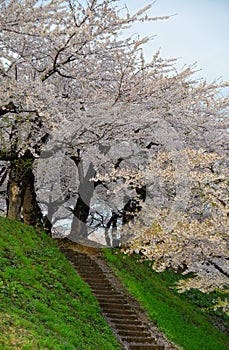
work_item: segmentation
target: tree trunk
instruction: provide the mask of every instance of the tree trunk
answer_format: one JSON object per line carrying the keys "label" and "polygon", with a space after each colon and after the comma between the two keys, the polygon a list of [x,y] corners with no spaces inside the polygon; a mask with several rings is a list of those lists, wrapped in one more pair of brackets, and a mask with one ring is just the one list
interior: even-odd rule
{"label": "tree trunk", "polygon": [[[116,236],[117,232],[117,221],[119,217],[118,213],[112,212],[112,216],[111,217],[107,223],[105,230],[105,238],[107,246],[118,247],[120,243],[120,239],[119,241]],[[112,239],[112,243],[109,235],[109,230],[112,225],[111,235]]]}
{"label": "tree trunk", "polygon": [[135,189],[137,196],[136,198],[124,198],[126,199],[126,203],[124,206],[122,213],[122,225],[128,224],[130,221],[134,220],[135,216],[140,212],[142,208],[140,204],[141,200],[142,201],[144,202],[146,198],[146,186],[142,186],[141,188],[136,187]]}
{"label": "tree trunk", "polygon": [[9,174],[9,178],[7,186],[7,217],[20,221],[21,221],[21,217],[22,197],[22,187],[20,170],[17,165],[16,161],[12,161],[10,167]]}
{"label": "tree trunk", "polygon": [[34,186],[34,181],[33,166],[34,158],[28,151],[24,156],[18,159],[11,162],[9,174],[9,178],[7,188],[7,217],[20,221],[24,221],[25,224],[31,225],[35,226],[36,225],[42,226],[42,214],[37,202],[36,197]]}
{"label": "tree trunk", "polygon": [[93,181],[89,180],[95,176],[95,171],[92,164],[90,164],[87,173],[84,178],[83,174],[82,163],[78,164],[79,180],[80,178],[79,195],[76,204],[73,210],[74,217],[72,222],[70,236],[69,234],[68,238],[76,242],[86,239],[88,235],[88,232],[86,223],[89,215],[90,209],[90,202],[93,195],[94,190],[95,186]]}
{"label": "tree trunk", "polygon": [[34,185],[35,178],[31,167],[30,169],[27,169],[26,173],[23,178],[22,184],[23,192],[23,198],[22,209],[23,221],[25,224],[40,227],[42,227],[42,213],[36,199],[36,195]]}

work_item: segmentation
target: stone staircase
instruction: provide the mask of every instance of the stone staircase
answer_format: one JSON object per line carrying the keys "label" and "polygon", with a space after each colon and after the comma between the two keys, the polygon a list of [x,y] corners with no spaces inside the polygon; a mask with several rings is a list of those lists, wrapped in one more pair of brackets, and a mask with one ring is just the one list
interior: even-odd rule
{"label": "stone staircase", "polygon": [[[68,248],[60,247],[60,249],[65,255],[81,277],[90,287],[93,293],[97,299],[101,307],[103,316],[110,325],[117,337],[123,349],[132,350],[163,350],[178,349],[155,331],[155,327],[149,323],[131,301],[131,297],[128,297],[123,286],[117,285],[114,274],[111,272],[104,262],[102,263],[98,256],[92,256]],[[104,269],[104,263],[106,272]]]}

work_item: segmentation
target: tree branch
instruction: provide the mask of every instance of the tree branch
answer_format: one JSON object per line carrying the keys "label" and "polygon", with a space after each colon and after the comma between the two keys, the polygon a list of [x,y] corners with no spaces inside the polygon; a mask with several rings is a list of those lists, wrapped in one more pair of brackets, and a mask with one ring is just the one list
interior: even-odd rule
{"label": "tree branch", "polygon": [[10,102],[9,103],[5,105],[0,107],[0,116],[2,116],[8,113],[14,113],[18,114],[19,113],[17,108],[12,101]]}

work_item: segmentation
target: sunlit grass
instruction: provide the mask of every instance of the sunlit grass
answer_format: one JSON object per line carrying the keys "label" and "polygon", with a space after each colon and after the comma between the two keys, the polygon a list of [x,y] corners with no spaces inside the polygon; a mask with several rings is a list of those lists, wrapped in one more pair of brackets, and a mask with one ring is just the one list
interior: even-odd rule
{"label": "sunlit grass", "polygon": [[46,349],[55,350],[61,349],[71,350],[75,349],[108,350],[115,350],[120,348],[109,327],[102,317],[99,306],[88,287],[79,277],[54,242],[43,233],[36,233],[34,229],[17,222],[5,219],[0,217],[0,299],[0,349],[9,350],[21,349],[38,350]]}

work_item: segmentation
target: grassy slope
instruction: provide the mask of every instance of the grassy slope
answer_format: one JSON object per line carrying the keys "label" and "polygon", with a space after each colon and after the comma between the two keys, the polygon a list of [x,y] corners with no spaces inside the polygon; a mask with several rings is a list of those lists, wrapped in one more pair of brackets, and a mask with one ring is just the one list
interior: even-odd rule
{"label": "grassy slope", "polygon": [[[222,321],[222,312],[214,313],[210,314],[202,309],[212,305],[212,300],[216,295],[213,294],[209,295],[204,294],[198,291],[187,292],[183,294],[179,294],[174,290],[170,288],[179,277],[170,270],[160,274],[155,272],[146,264],[141,264],[132,257],[124,256],[116,250],[107,249],[103,252],[110,265],[130,291],[132,295],[136,297],[147,312],[152,321],[167,335],[167,337],[186,350],[225,350],[229,348],[229,340],[227,336],[214,327],[212,320],[218,320]],[[225,327],[229,325],[229,318],[225,315],[223,321]]]}
{"label": "grassy slope", "polygon": [[54,242],[45,235],[36,233],[33,228],[27,227],[20,223],[0,218],[0,311],[0,348],[5,350],[22,349],[40,350],[45,349],[65,349],[118,350],[119,346],[106,323],[101,316],[99,306],[86,284],[79,278],[71,266],[60,252]]}

